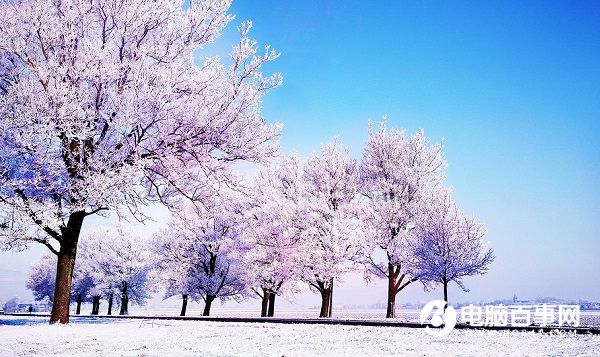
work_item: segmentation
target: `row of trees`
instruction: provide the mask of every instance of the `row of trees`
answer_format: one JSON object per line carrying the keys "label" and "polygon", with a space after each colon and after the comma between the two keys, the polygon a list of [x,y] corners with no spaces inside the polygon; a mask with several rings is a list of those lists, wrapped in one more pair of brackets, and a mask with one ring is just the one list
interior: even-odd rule
{"label": "row of trees", "polygon": [[[75,314],[80,314],[82,302],[92,302],[92,315],[99,315],[101,299],[106,299],[108,303],[107,315],[112,315],[113,305],[120,305],[120,315],[128,314],[129,303],[143,304],[153,291],[153,286],[150,281],[150,272],[152,268],[152,261],[145,242],[138,235],[122,226],[114,228],[97,228],[85,234],[79,248],[79,257],[74,268],[71,290],[71,301],[76,304]],[[56,263],[56,255],[46,254],[35,264],[31,268],[26,285],[33,293],[35,300],[46,300],[53,304],[55,291]]]}
{"label": "row of trees", "polygon": [[[200,293],[208,304],[218,297],[239,297],[240,281],[260,295],[268,313],[272,314],[275,298],[303,281],[322,296],[321,316],[329,316],[333,286],[349,271],[364,266],[367,276],[388,278],[388,316],[394,317],[396,293],[414,281],[444,283],[484,271],[493,256],[483,248],[481,224],[456,210],[447,190],[441,188],[445,164],[439,144],[430,146],[422,131],[411,137],[400,131],[373,130],[360,164],[351,159],[338,141],[323,147],[322,152],[303,162],[294,157],[283,157],[260,174],[250,190],[241,185],[234,169],[237,162],[267,163],[277,156],[280,124],[267,124],[260,111],[264,94],[283,83],[281,74],[263,75],[262,68],[280,55],[267,46],[259,52],[257,43],[249,37],[250,21],[239,25],[240,41],[233,46],[228,64],[215,57],[202,57],[204,47],[214,42],[232,19],[229,0],[192,0],[185,8],[180,0],[139,1],[131,0],[24,0],[0,2],[0,229],[1,248],[23,250],[32,242],[43,244],[57,258],[51,322],[68,323],[81,228],[88,217],[114,212],[121,218],[145,220],[147,204],[158,201],[173,211],[173,220],[155,247],[165,247],[157,252],[165,257],[162,270],[169,293],[197,299]],[[108,235],[104,248],[119,247],[117,237]],[[128,252],[115,249],[115,259]],[[132,289],[112,286],[114,292]],[[103,290],[112,285],[96,283]]]}
{"label": "row of trees", "polygon": [[[241,192],[228,191],[196,205],[189,205],[172,216],[168,226],[147,243],[154,253],[152,262],[140,263],[138,270],[130,267],[138,261],[126,255],[139,251],[143,245],[135,235],[122,229],[115,231],[95,231],[90,239],[101,246],[83,245],[82,266],[91,271],[92,281],[103,281],[103,295],[118,294],[126,307],[128,289],[133,289],[137,272],[153,265],[153,281],[164,286],[165,297],[180,296],[183,301],[181,315],[185,314],[188,300],[204,301],[204,315],[209,315],[212,302],[255,294],[262,299],[261,316],[273,316],[276,296],[292,294],[306,284],[322,297],[320,317],[331,316],[333,286],[349,272],[361,269],[368,280],[374,277],[387,279],[387,317],[396,317],[396,295],[412,282],[421,281],[428,290],[442,284],[446,302],[448,284],[453,281],[465,290],[462,277],[484,273],[493,259],[492,252],[484,246],[484,226],[474,218],[465,215],[457,209],[449,189],[443,186],[445,162],[441,145],[431,145],[422,131],[410,136],[396,129],[387,130],[383,121],[378,128],[372,129],[360,164],[351,158],[339,140],[322,147],[321,152],[313,155],[303,162],[296,156],[282,156],[262,172]],[[77,300],[81,276],[76,263],[73,293]],[[121,275],[122,269],[134,275]]]}
{"label": "row of trees", "polygon": [[493,259],[492,249],[486,249],[484,227],[476,218],[465,215],[455,206],[450,189],[443,186],[445,163],[441,145],[432,145],[421,131],[411,136],[397,129],[387,130],[383,121],[379,127],[370,129],[369,138],[360,163],[352,159],[339,140],[323,146],[320,153],[313,155],[303,162],[296,156],[282,156],[266,169],[258,173],[250,187],[236,195],[226,195],[208,205],[190,206],[182,213],[174,216],[168,226],[155,240],[153,246],[161,262],[160,267],[169,283],[168,296],[180,294],[184,299],[202,297],[208,309],[215,298],[225,299],[240,295],[247,287],[262,299],[262,316],[272,316],[276,296],[294,292],[305,283],[322,297],[320,317],[331,316],[333,286],[350,271],[363,270],[366,278],[384,278],[388,280],[388,317],[396,317],[395,301],[397,293],[415,281],[421,281],[428,290],[442,284],[446,302],[448,284],[453,281],[466,290],[461,278],[484,273]]}

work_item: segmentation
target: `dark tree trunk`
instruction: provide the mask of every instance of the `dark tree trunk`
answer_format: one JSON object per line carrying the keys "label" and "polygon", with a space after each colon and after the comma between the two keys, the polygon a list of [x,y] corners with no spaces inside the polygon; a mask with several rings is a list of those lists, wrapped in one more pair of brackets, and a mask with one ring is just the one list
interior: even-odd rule
{"label": "dark tree trunk", "polygon": [[388,301],[387,305],[386,318],[397,318],[396,309],[396,297],[399,291],[409,284],[410,281],[402,286],[400,286],[404,278],[404,274],[399,278],[401,268],[399,265],[388,264]]}
{"label": "dark tree trunk", "polygon": [[69,323],[70,290],[71,292],[72,278],[76,255],[79,236],[85,215],[85,211],[79,211],[71,214],[68,221],[67,226],[62,233],[62,240],[57,259],[57,269],[54,296],[52,310],[50,318],[50,324],[58,323],[65,324]]}
{"label": "dark tree trunk", "polygon": [[268,308],[268,312],[267,316],[269,317],[273,317],[274,316],[275,300],[277,295],[275,293],[271,292],[268,299],[269,304]]}
{"label": "dark tree trunk", "polygon": [[182,297],[182,306],[180,314],[180,316],[185,316],[187,308],[188,300],[188,294],[183,294]]}
{"label": "dark tree trunk", "polygon": [[326,318],[330,316],[329,311],[331,300],[330,298],[331,292],[330,286],[329,288],[325,288],[320,291],[322,299],[322,301],[320,313],[319,317],[324,317]]}
{"label": "dark tree trunk", "polygon": [[127,294],[127,286],[125,285],[121,295],[121,300],[120,315],[128,315],[128,306],[129,298]]}
{"label": "dark tree trunk", "polygon": [[107,315],[112,315],[113,298],[113,293],[109,294],[108,303],[108,308]]}
{"label": "dark tree trunk", "polygon": [[334,280],[335,279],[331,278],[330,285],[329,304],[329,308],[328,317],[332,317],[333,301],[333,290],[334,286],[333,284]]}
{"label": "dark tree trunk", "polygon": [[263,289],[263,294],[261,297],[262,302],[261,307],[261,317],[267,317],[268,313],[269,300],[270,294],[266,289]]}
{"label": "dark tree trunk", "polygon": [[99,314],[100,304],[100,296],[94,296],[92,302],[92,315],[97,315]]}
{"label": "dark tree trunk", "polygon": [[387,307],[386,318],[393,318],[397,317],[396,310],[396,298],[397,294],[407,286],[412,283],[418,280],[418,279],[414,277],[404,281],[405,274],[400,275],[401,267],[400,265],[396,265],[388,264],[388,302]]}
{"label": "dark tree trunk", "polygon": [[448,299],[448,281],[445,279],[443,279],[442,283],[443,283],[444,301],[446,301],[446,305],[444,307],[444,313],[446,309],[446,308],[449,304]]}
{"label": "dark tree trunk", "polygon": [[78,315],[79,315],[81,311],[82,295],[83,294],[78,294],[76,302],[76,310],[75,314]]}
{"label": "dark tree trunk", "polygon": [[210,311],[212,303],[216,297],[216,296],[211,295],[207,295],[205,299],[205,308],[204,306],[203,316],[210,316]]}
{"label": "dark tree trunk", "polygon": [[387,305],[386,318],[396,318],[396,306],[397,284],[397,277],[393,273],[388,276],[388,299]]}

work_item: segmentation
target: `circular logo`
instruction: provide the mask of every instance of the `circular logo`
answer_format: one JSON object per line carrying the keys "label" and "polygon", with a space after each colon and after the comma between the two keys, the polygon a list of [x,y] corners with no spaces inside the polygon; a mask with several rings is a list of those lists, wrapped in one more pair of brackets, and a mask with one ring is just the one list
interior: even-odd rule
{"label": "circular logo", "polygon": [[446,307],[446,301],[442,300],[433,300],[426,304],[421,311],[420,316],[420,320],[421,324],[426,324],[429,316],[433,313],[429,324],[434,327],[439,327],[445,325],[440,330],[432,329],[427,325],[425,329],[428,334],[435,337],[442,337],[448,335],[453,329],[455,327],[457,318],[455,309],[451,306]]}

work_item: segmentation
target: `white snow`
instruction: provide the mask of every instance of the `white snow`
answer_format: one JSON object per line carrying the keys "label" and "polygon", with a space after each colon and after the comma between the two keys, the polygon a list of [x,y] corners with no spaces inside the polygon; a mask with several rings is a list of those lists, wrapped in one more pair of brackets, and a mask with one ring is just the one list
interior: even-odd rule
{"label": "white snow", "polygon": [[60,354],[70,356],[292,356],[384,356],[393,355],[446,356],[450,355],[465,356],[495,355],[506,356],[546,356],[598,356],[600,352],[600,336],[582,335],[487,331],[455,330],[447,337],[435,338],[427,335],[423,329],[384,327],[365,327],[297,324],[287,325],[268,323],[230,323],[195,321],[118,320],[74,318],[69,326],[48,326],[46,318],[0,316],[0,356],[47,356]]}

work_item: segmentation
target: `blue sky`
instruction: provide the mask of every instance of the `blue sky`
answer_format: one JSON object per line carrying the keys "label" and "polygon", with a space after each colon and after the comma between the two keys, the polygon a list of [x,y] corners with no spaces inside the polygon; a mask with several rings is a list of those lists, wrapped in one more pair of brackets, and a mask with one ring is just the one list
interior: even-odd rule
{"label": "blue sky", "polygon": [[488,275],[467,281],[471,293],[458,295],[467,299],[518,295],[526,297],[553,295],[568,298],[600,299],[600,265],[598,261],[600,222],[600,54],[600,4],[596,2],[532,2],[352,1],[265,1],[241,0],[234,4],[235,22],[251,18],[254,23],[253,35],[262,43],[268,43],[282,51],[282,57],[272,66],[284,74],[284,85],[267,96],[264,105],[265,117],[284,122],[283,149],[306,155],[337,134],[358,158],[366,139],[367,121],[387,114],[389,124],[413,132],[422,127],[434,141],[444,140],[448,162],[448,184],[454,188],[457,200],[465,211],[476,214],[487,223],[489,240],[496,251],[497,259]]}
{"label": "blue sky", "polygon": [[[421,127],[436,142],[443,139],[448,163],[448,184],[454,188],[456,199],[466,212],[475,214],[487,224],[488,238],[498,257],[487,275],[465,281],[471,292],[463,293],[453,286],[449,298],[462,301],[511,297],[514,292],[521,297],[551,296],[600,300],[600,265],[598,261],[600,222],[600,143],[600,2],[539,2],[345,1],[277,1],[237,0],[231,10],[237,17],[217,44],[207,50],[211,53],[223,53],[236,39],[234,25],[249,18],[254,22],[253,37],[282,51],[282,56],[267,69],[283,72],[285,84],[265,97],[264,114],[268,120],[284,122],[283,151],[307,155],[337,134],[357,159],[366,140],[368,119],[388,115],[388,124],[414,132]],[[359,277],[349,277],[338,291],[338,303],[373,303],[385,300],[385,285],[379,284],[366,288]],[[17,258],[13,253],[0,253],[0,268],[23,272],[42,250],[36,249]],[[415,283],[399,297],[399,301],[440,298],[441,291],[426,293]],[[311,304],[319,298],[310,292],[301,298]]]}

